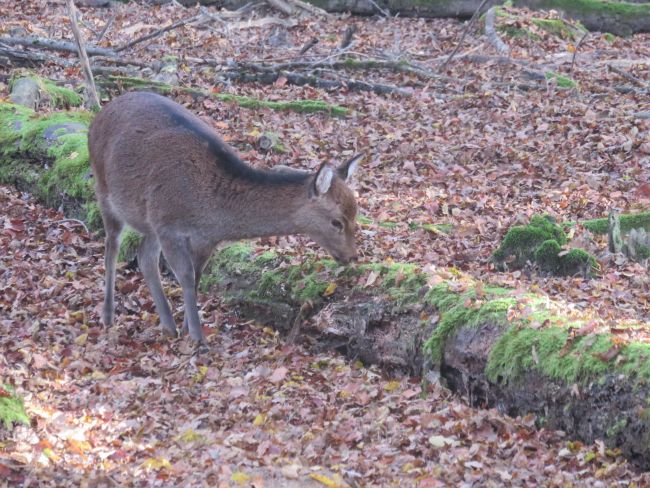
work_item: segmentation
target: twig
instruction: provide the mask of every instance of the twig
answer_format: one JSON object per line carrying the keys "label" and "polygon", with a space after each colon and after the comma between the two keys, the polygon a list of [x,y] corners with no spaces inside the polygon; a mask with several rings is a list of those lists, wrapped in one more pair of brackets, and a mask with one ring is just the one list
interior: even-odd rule
{"label": "twig", "polygon": [[203,14],[197,14],[199,15],[192,16],[172,24],[166,27],[157,30],[152,33],[145,35],[134,40],[126,44],[115,49],[115,52],[120,52],[130,48],[137,44],[141,43],[156,37],[164,33],[183,26],[189,23],[199,20]]}
{"label": "twig", "polygon": [[320,40],[316,37],[312,37],[311,39],[304,44],[299,53],[301,55],[305,54],[308,50],[315,46],[319,41]]}
{"label": "twig", "polygon": [[438,71],[442,72],[451,61],[462,45],[464,40],[468,33],[471,28],[478,17],[479,13],[485,5],[489,0],[482,0],[481,4],[480,4],[469,21],[467,25],[459,42],[454,49],[447,59],[443,62]]}
{"label": "twig", "polygon": [[509,48],[501,39],[496,32],[495,27],[496,7],[492,6],[488,11],[485,18],[485,32],[489,42],[500,54],[504,54],[509,52]]}
{"label": "twig", "polygon": [[356,31],[356,27],[353,23],[353,25],[348,26],[345,31],[342,39],[340,43],[339,48],[341,50],[347,48],[351,44],[354,34]]}
{"label": "twig", "polygon": [[101,31],[98,35],[95,41],[97,43],[101,41],[113,23],[117,15],[113,15],[106,23],[102,30]]}
{"label": "twig", "polygon": [[630,73],[620,68],[618,68],[612,65],[607,65],[608,69],[613,72],[618,74],[632,83],[640,87],[645,88],[647,87],[646,83],[645,83]]}
{"label": "twig", "polygon": [[72,218],[66,218],[61,220],[57,221],[57,223],[68,223],[66,222],[74,223],[83,227],[84,231],[89,234],[89,230],[84,222],[80,220]]}
{"label": "twig", "polygon": [[291,344],[295,344],[297,339],[300,332],[301,323],[303,318],[303,314],[313,307],[311,301],[305,301],[301,306],[295,319],[291,329],[287,336],[287,342]]}
{"label": "twig", "polygon": [[82,66],[89,100],[87,100],[92,108],[100,108],[100,101],[97,92],[85,47],[85,43],[77,22],[76,15],[76,9],[73,0],[66,0],[67,8],[70,19],[71,25],[76,42],[79,56]]}
{"label": "twig", "polygon": [[572,57],[571,65],[569,70],[569,74],[571,74],[573,70],[577,54],[578,51],[581,45],[588,35],[590,31],[585,31],[585,32],[581,38],[576,46],[574,51]]}
{"label": "twig", "polygon": [[369,0],[369,1],[384,17],[388,17],[387,18],[391,16],[390,12],[388,9],[384,9],[377,4],[374,0]]}

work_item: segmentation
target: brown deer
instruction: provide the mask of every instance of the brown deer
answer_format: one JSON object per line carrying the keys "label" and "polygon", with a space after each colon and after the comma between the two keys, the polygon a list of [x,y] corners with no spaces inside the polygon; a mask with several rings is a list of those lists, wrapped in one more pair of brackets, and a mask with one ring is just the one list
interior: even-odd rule
{"label": "brown deer", "polygon": [[92,169],[96,182],[96,193],[105,227],[105,295],[102,320],[107,327],[113,323],[116,263],[121,231],[126,223],[144,236],[138,250],[138,264],[150,289],[164,332],[175,337],[177,329],[160,281],[159,262],[161,250],[182,287],[184,303],[184,325],[193,340],[205,342],[197,306],[197,288],[206,262],[218,242],[275,235],[306,234],[323,247],[337,260],[344,263],[356,258],[355,233],[356,201],[346,183],[354,172],[362,155],[358,155],[335,169],[325,163],[314,173],[285,168],[278,171],[262,171],[248,165],[225,143],[218,137],[209,125],[180,105],[164,97],[152,93],[132,92],[114,99],[101,110],[90,126],[88,143]]}

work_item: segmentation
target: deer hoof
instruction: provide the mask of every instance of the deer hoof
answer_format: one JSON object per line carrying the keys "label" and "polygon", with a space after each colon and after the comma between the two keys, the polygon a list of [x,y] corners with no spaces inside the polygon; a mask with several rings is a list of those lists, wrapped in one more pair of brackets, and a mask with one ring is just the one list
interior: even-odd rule
{"label": "deer hoof", "polygon": [[178,333],[175,327],[173,328],[167,326],[163,326],[163,333],[167,336],[172,338],[176,338],[178,337]]}

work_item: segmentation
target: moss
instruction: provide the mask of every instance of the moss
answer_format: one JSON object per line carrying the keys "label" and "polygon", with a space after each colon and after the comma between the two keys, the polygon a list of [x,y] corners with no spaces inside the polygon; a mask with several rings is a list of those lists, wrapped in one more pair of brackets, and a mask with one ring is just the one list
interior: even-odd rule
{"label": "moss", "polygon": [[440,312],[440,319],[434,332],[424,345],[424,350],[430,357],[434,363],[439,363],[442,359],[445,344],[449,336],[461,327],[475,327],[486,324],[507,324],[507,314],[509,309],[517,304],[515,298],[504,295],[510,291],[497,288],[487,288],[482,291],[482,298],[478,300],[475,287],[459,294],[452,290],[445,283],[432,288],[425,297],[425,301],[435,307]]}
{"label": "moss", "polygon": [[103,223],[99,206],[95,200],[93,200],[83,204],[83,208],[86,215],[86,223],[89,229],[99,231],[103,229]]}
{"label": "moss", "polygon": [[528,261],[533,261],[535,251],[540,245],[549,240],[554,240],[561,246],[566,244],[567,240],[566,235],[560,226],[558,226],[550,216],[536,216],[532,217],[528,225],[512,227],[506,234],[500,246],[493,255],[493,259],[498,263],[502,263],[511,256],[514,256],[515,260],[512,264],[516,267],[521,267]]}
{"label": "moss", "polygon": [[553,35],[565,40],[578,40],[587,31],[580,25],[575,26],[563,19],[548,19],[534,18],[530,20],[536,26],[552,35]]}
{"label": "moss", "polygon": [[615,344],[615,337],[610,334],[596,334],[570,339],[568,328],[550,327],[538,330],[514,325],[500,337],[490,352],[486,369],[486,375],[490,381],[505,383],[515,383],[522,380],[526,371],[535,370],[552,379],[558,380],[566,384],[591,382],[605,373],[614,372],[622,373],[636,381],[647,383],[650,379],[650,345],[635,343],[622,347],[615,360],[605,361],[603,357]]}
{"label": "moss", "polygon": [[210,93],[189,87],[176,87],[164,83],[130,77],[116,76],[110,76],[106,78],[110,84],[116,84],[128,89],[155,91],[160,94],[167,95],[175,91],[185,93],[201,96],[211,96],[224,102],[233,102],[242,107],[251,109],[266,108],[283,111],[287,110],[306,113],[324,112],[334,116],[344,116],[348,114],[348,109],[338,105],[332,105],[320,100],[310,100],[270,101],[257,99],[243,96],[219,93]]}
{"label": "moss", "polygon": [[556,241],[551,239],[543,242],[534,252],[534,260],[539,265],[541,270],[560,276],[570,276],[581,273],[589,274],[598,269],[597,262],[594,257],[582,249],[572,249],[562,255],[562,249]]}
{"label": "moss", "polygon": [[385,221],[383,221],[378,223],[378,226],[384,228],[390,229],[394,229],[398,226],[397,222]]}
{"label": "moss", "polygon": [[[621,234],[627,234],[632,229],[642,228],[650,232],[650,212],[641,212],[643,213],[631,214],[624,214],[620,216]],[[608,233],[608,218],[602,218],[600,219],[593,219],[580,222],[581,225],[594,234],[599,234],[603,235]]]}
{"label": "moss", "polygon": [[[92,181],[89,177],[89,167],[86,131],[63,133],[69,126],[76,130],[80,127],[87,127],[93,115],[88,112],[79,111],[55,113],[39,117],[32,111],[20,109],[10,104],[1,104],[0,111],[2,118],[0,122],[0,169],[0,177],[6,181],[11,178],[20,178],[34,184],[32,190],[36,196],[50,206],[58,206],[67,196],[87,204],[94,196]],[[60,126],[47,140],[44,136],[47,131]]]}
{"label": "moss", "polygon": [[59,137],[56,144],[47,149],[47,155],[54,159],[54,163],[49,171],[44,172],[38,184],[44,195],[46,204],[53,206],[60,200],[62,194],[85,202],[94,198],[93,182],[88,176],[90,169],[86,133],[71,133]]}
{"label": "moss", "polygon": [[596,259],[583,249],[577,248],[572,249],[566,254],[560,257],[560,274],[564,276],[571,276],[579,273],[590,274],[599,268]]}
{"label": "moss", "polygon": [[504,268],[506,264],[514,268],[523,267],[527,262],[536,263],[542,271],[563,276],[585,273],[590,274],[598,268],[595,258],[582,249],[572,249],[564,252],[562,248],[567,242],[566,234],[561,226],[557,225],[550,216],[533,216],[529,225],[521,226],[514,226],[506,234],[500,246],[493,254],[493,259],[497,266]]}
{"label": "moss", "polygon": [[453,231],[453,224],[442,224],[422,224],[422,228],[433,234],[451,234]]}
{"label": "moss", "polygon": [[359,214],[356,218],[357,223],[361,224],[362,225],[371,225],[373,222],[374,221],[366,216]]}
{"label": "moss", "polygon": [[33,74],[26,74],[22,73],[12,77],[9,85],[10,91],[13,87],[13,85],[18,79],[25,78],[29,78],[38,84],[40,91],[45,94],[46,97],[50,99],[52,107],[62,109],[68,109],[72,107],[80,107],[83,101],[80,95],[73,90],[57,85],[54,81],[39,77]]}
{"label": "moss", "polygon": [[275,110],[289,110],[304,113],[325,112],[331,115],[338,116],[344,116],[348,114],[348,109],[338,105],[331,105],[319,100],[303,100],[281,101],[269,101],[234,95],[217,93],[213,95],[220,100],[227,102],[234,102],[245,108],[257,109],[258,108],[267,108]]}
{"label": "moss", "polygon": [[627,427],[628,423],[628,422],[627,418],[622,418],[616,422],[606,430],[606,437],[610,438],[615,436],[620,432]]}
{"label": "moss", "polygon": [[72,90],[64,87],[59,86],[50,80],[39,78],[37,78],[42,88],[49,96],[52,102],[52,104],[55,108],[66,109],[73,107],[80,107],[83,102],[82,98],[79,94]]}
{"label": "moss", "polygon": [[142,235],[130,228],[128,228],[122,233],[120,247],[118,256],[118,260],[122,262],[132,262],[137,256],[138,248],[142,239]]}
{"label": "moss", "polygon": [[8,393],[9,396],[0,395],[0,422],[4,425],[6,429],[11,429],[15,423],[21,423],[27,425],[31,424],[29,418],[25,410],[23,402],[15,393],[15,391],[12,387],[0,383],[0,391]]}
{"label": "moss", "polygon": [[570,14],[574,13],[596,15],[615,16],[629,18],[646,17],[650,15],[650,5],[625,2],[615,2],[599,0],[543,0],[540,4],[540,8],[549,8],[562,10]]}
{"label": "moss", "polygon": [[562,88],[571,89],[575,88],[577,85],[575,81],[570,78],[553,71],[547,71],[545,74],[547,80],[555,80],[558,87]]}
{"label": "moss", "polygon": [[618,37],[613,34],[609,33],[603,33],[602,36],[605,41],[609,43],[611,43],[615,42],[617,38]]}

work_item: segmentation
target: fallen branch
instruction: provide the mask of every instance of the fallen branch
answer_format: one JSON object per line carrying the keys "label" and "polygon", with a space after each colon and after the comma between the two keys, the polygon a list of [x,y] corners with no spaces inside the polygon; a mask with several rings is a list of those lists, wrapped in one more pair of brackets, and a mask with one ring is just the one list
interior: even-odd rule
{"label": "fallen branch", "polygon": [[287,3],[283,0],[266,0],[267,4],[280,12],[290,16],[294,14],[294,10],[292,6]]}
{"label": "fallen branch", "polygon": [[[28,37],[0,37],[0,43],[3,43],[7,45],[19,45],[33,48],[37,48],[49,50],[77,53],[77,48],[75,44],[70,42],[45,38],[32,36]],[[86,51],[89,56],[93,56],[100,55],[110,57],[117,57],[116,51],[95,46],[87,46]]]}
{"label": "fallen branch", "polygon": [[100,101],[97,92],[85,47],[84,39],[76,20],[76,9],[73,0],[66,0],[66,4],[73,32],[75,38],[79,56],[86,84],[86,89],[88,96],[89,108],[94,108],[98,109],[100,106]]}
{"label": "fallen branch", "polygon": [[501,39],[496,32],[495,27],[496,7],[492,6],[488,11],[485,18],[485,30],[486,36],[489,42],[500,54],[504,54],[509,52],[509,48]]}
{"label": "fallen branch", "polygon": [[334,69],[355,69],[360,70],[381,69],[385,69],[397,72],[412,74],[422,79],[429,80],[433,79],[451,82],[464,82],[459,79],[437,74],[425,69],[400,61],[381,60],[377,59],[358,60],[351,58],[341,60],[328,62],[324,61],[311,62],[307,61],[300,61],[284,63],[273,65],[266,65],[255,63],[241,63],[237,65],[239,69],[243,68],[245,69],[263,73],[276,73],[282,71],[306,68],[311,69],[323,68]]}
{"label": "fallen branch", "polygon": [[301,0],[286,0],[291,4],[297,7],[313,14],[319,16],[326,18],[330,18],[330,14],[324,10],[314,5],[305,2]]}
{"label": "fallen branch", "polygon": [[328,90],[347,89],[351,90],[368,91],[378,94],[395,94],[403,96],[412,96],[412,91],[399,87],[389,85],[369,83],[352,79],[339,81],[331,80],[327,80],[311,75],[304,75],[293,72],[280,71],[282,72],[267,72],[253,73],[235,72],[225,73],[224,76],[227,80],[231,80],[243,82],[257,82],[267,84],[273,84],[281,77],[286,79],[287,83],[294,85],[301,86],[307,85]]}
{"label": "fallen branch", "polygon": [[108,30],[112,25],[116,17],[114,14],[106,23],[102,29],[97,36],[95,42],[100,42],[103,38],[107,32]]}
{"label": "fallen branch", "polygon": [[644,82],[630,73],[622,69],[612,65],[608,64],[607,66],[608,70],[613,72],[619,75],[639,87],[646,88],[648,85]]}
{"label": "fallen branch", "polygon": [[488,0],[483,0],[472,16],[463,32],[462,36],[455,48],[446,60],[443,62],[438,71],[441,72],[443,71],[460,49],[466,36],[478,17],[479,13],[484,7]]}
{"label": "fallen branch", "polygon": [[[70,60],[37,51],[29,51],[13,49],[9,46],[5,45],[0,42],[0,66],[5,66],[9,67],[13,65],[24,66],[34,66],[47,63],[52,63],[60,66],[69,67],[74,64]],[[8,62],[3,62],[4,57]]]}
{"label": "fallen branch", "polygon": [[185,25],[189,23],[194,22],[201,19],[203,15],[201,12],[200,14],[187,18],[155,31],[149,34],[142,36],[119,47],[115,49],[116,54],[117,53],[130,48],[138,44],[154,38],[159,36],[169,31],[176,29]]}

